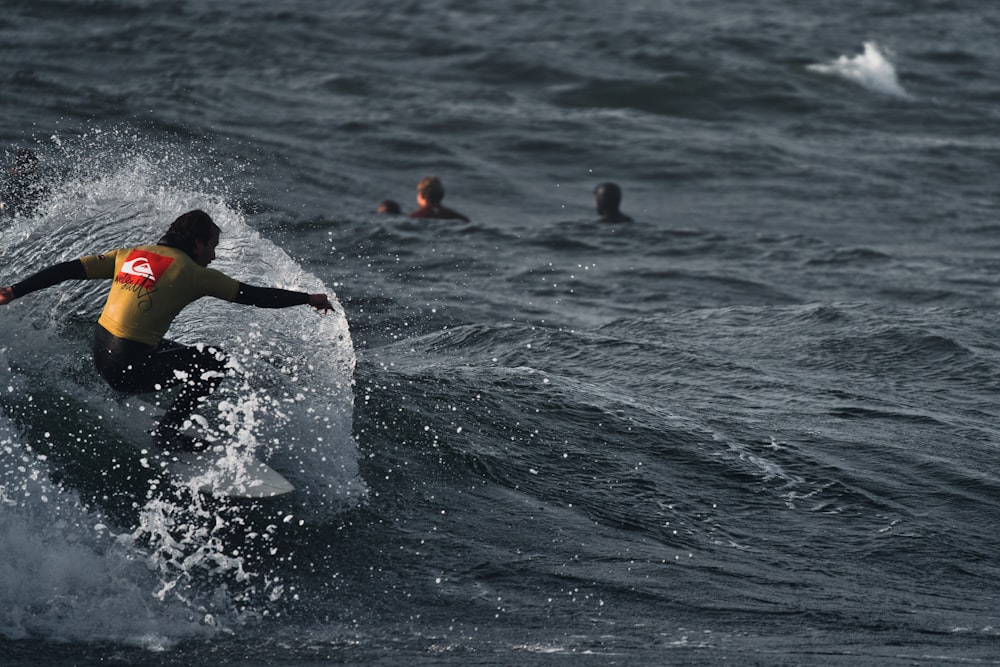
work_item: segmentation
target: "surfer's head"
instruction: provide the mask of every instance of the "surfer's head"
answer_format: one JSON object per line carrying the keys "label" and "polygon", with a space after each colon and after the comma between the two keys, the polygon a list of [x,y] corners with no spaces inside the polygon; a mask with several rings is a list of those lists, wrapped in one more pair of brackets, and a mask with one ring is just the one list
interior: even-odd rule
{"label": "surfer's head", "polygon": [[445,193],[443,185],[440,179],[435,176],[427,176],[420,181],[417,186],[417,194],[418,202],[421,206],[430,205],[439,205],[443,199]]}
{"label": "surfer's head", "polygon": [[184,250],[201,266],[207,266],[215,257],[215,249],[218,244],[221,230],[207,213],[201,210],[192,210],[178,217],[171,225],[166,234],[160,243]]}
{"label": "surfer's head", "polygon": [[611,182],[607,182],[598,185],[595,189],[595,202],[598,213],[602,215],[617,212],[621,204],[622,194],[620,187],[616,184]]}

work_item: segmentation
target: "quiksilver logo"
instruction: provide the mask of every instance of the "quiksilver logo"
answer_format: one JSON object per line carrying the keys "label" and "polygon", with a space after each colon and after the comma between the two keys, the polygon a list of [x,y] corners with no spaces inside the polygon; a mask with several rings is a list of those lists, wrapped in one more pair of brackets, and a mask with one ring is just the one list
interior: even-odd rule
{"label": "quiksilver logo", "polygon": [[155,282],[156,278],[149,261],[146,257],[140,257],[123,262],[120,272],[146,279]]}
{"label": "quiksilver logo", "polygon": [[137,299],[136,305],[140,311],[148,311],[152,309],[152,297],[157,290],[156,283],[162,277],[174,260],[170,257],[153,253],[143,249],[133,249],[125,259],[118,271],[114,282],[120,289],[134,293]]}

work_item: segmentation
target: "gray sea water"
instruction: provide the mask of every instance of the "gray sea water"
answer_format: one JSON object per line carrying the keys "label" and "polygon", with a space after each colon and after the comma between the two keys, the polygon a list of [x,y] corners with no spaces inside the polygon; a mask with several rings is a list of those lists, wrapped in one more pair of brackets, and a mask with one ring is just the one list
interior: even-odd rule
{"label": "gray sea water", "polygon": [[[336,294],[338,312],[322,318],[304,309],[269,312],[206,301],[184,312],[171,335],[227,348],[251,380],[220,392],[217,417],[234,435],[228,457],[264,457],[299,487],[293,495],[253,504],[201,496],[153,473],[138,446],[151,419],[141,404],[114,398],[91,370],[88,338],[106,286],[70,282],[0,308],[0,665],[920,665],[1000,663],[1000,541],[998,272],[1000,10],[988,2],[862,0],[854,3],[640,1],[512,2],[1,0],[0,16],[0,155],[7,166],[21,147],[36,151],[47,193],[37,212],[0,222],[0,285],[52,263],[155,238],[180,212],[203,207],[224,227],[217,267],[246,282]],[[469,224],[375,214],[382,198],[416,209],[415,183],[432,173],[444,180],[447,205],[471,217]],[[596,223],[592,188],[605,180],[619,183],[632,224]]]}

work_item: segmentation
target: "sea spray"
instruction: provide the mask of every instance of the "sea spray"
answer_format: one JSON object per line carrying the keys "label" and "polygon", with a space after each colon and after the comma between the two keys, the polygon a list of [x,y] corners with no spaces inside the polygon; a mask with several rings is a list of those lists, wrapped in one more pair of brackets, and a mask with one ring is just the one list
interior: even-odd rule
{"label": "sea spray", "polygon": [[176,640],[218,631],[219,627],[210,628],[203,623],[203,616],[187,605],[172,601],[156,600],[150,593],[156,583],[130,536],[115,531],[112,520],[98,509],[86,507],[75,492],[51,481],[47,457],[25,445],[24,436],[15,423],[0,414],[0,587],[4,591],[0,614],[0,637],[15,639],[42,636],[65,641],[118,641],[157,650],[170,646]]}
{"label": "sea spray", "polygon": [[818,73],[839,76],[874,92],[894,97],[905,99],[911,97],[899,83],[897,73],[888,53],[873,42],[864,42],[864,53],[850,57],[843,55],[829,63],[809,65],[807,69]]}

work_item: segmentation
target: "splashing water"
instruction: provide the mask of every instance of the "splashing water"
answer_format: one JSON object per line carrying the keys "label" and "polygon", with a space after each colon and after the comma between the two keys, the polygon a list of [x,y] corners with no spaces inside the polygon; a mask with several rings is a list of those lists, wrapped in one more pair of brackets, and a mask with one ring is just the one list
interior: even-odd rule
{"label": "splashing water", "polygon": [[15,423],[0,415],[0,579],[4,593],[0,616],[0,637],[11,639],[42,636],[71,641],[113,639],[152,650],[164,650],[180,638],[203,636],[223,630],[207,613],[175,600],[156,600],[151,594],[159,579],[148,569],[144,555],[130,535],[115,532],[108,517],[99,511],[86,508],[76,493],[50,480],[46,457],[18,443],[24,439]]}
{"label": "splashing water", "polygon": [[878,45],[872,42],[864,42],[864,53],[851,57],[844,55],[827,64],[814,64],[808,66],[808,70],[824,74],[836,75],[858,84],[866,89],[882,94],[905,99],[910,97],[899,83],[895,67]]}
{"label": "splashing water", "polygon": [[[111,639],[160,649],[183,637],[226,631],[227,627],[270,615],[289,596],[285,572],[296,569],[285,533],[303,524],[321,522],[362,500],[367,490],[358,475],[358,452],[351,431],[354,354],[343,309],[322,317],[304,307],[276,311],[200,301],[186,309],[168,335],[184,343],[218,342],[232,359],[235,379],[226,381],[196,426],[215,434],[222,466],[238,467],[257,457],[267,461],[294,484],[298,492],[274,501],[240,501],[203,495],[145,466],[140,446],[158,408],[138,399],[118,399],[95,376],[89,362],[89,338],[108,287],[101,280],[66,283],[5,307],[0,326],[0,557],[0,585],[13,591],[0,616],[0,636],[19,637],[38,635],[66,639]],[[223,177],[176,146],[154,146],[130,131],[99,131],[40,152],[62,172],[49,185],[50,197],[35,218],[18,218],[0,231],[0,283],[7,284],[57,261],[154,240],[179,213],[197,207],[207,211],[224,232],[216,267],[239,280],[308,291],[333,292],[255,230],[228,204]]]}

